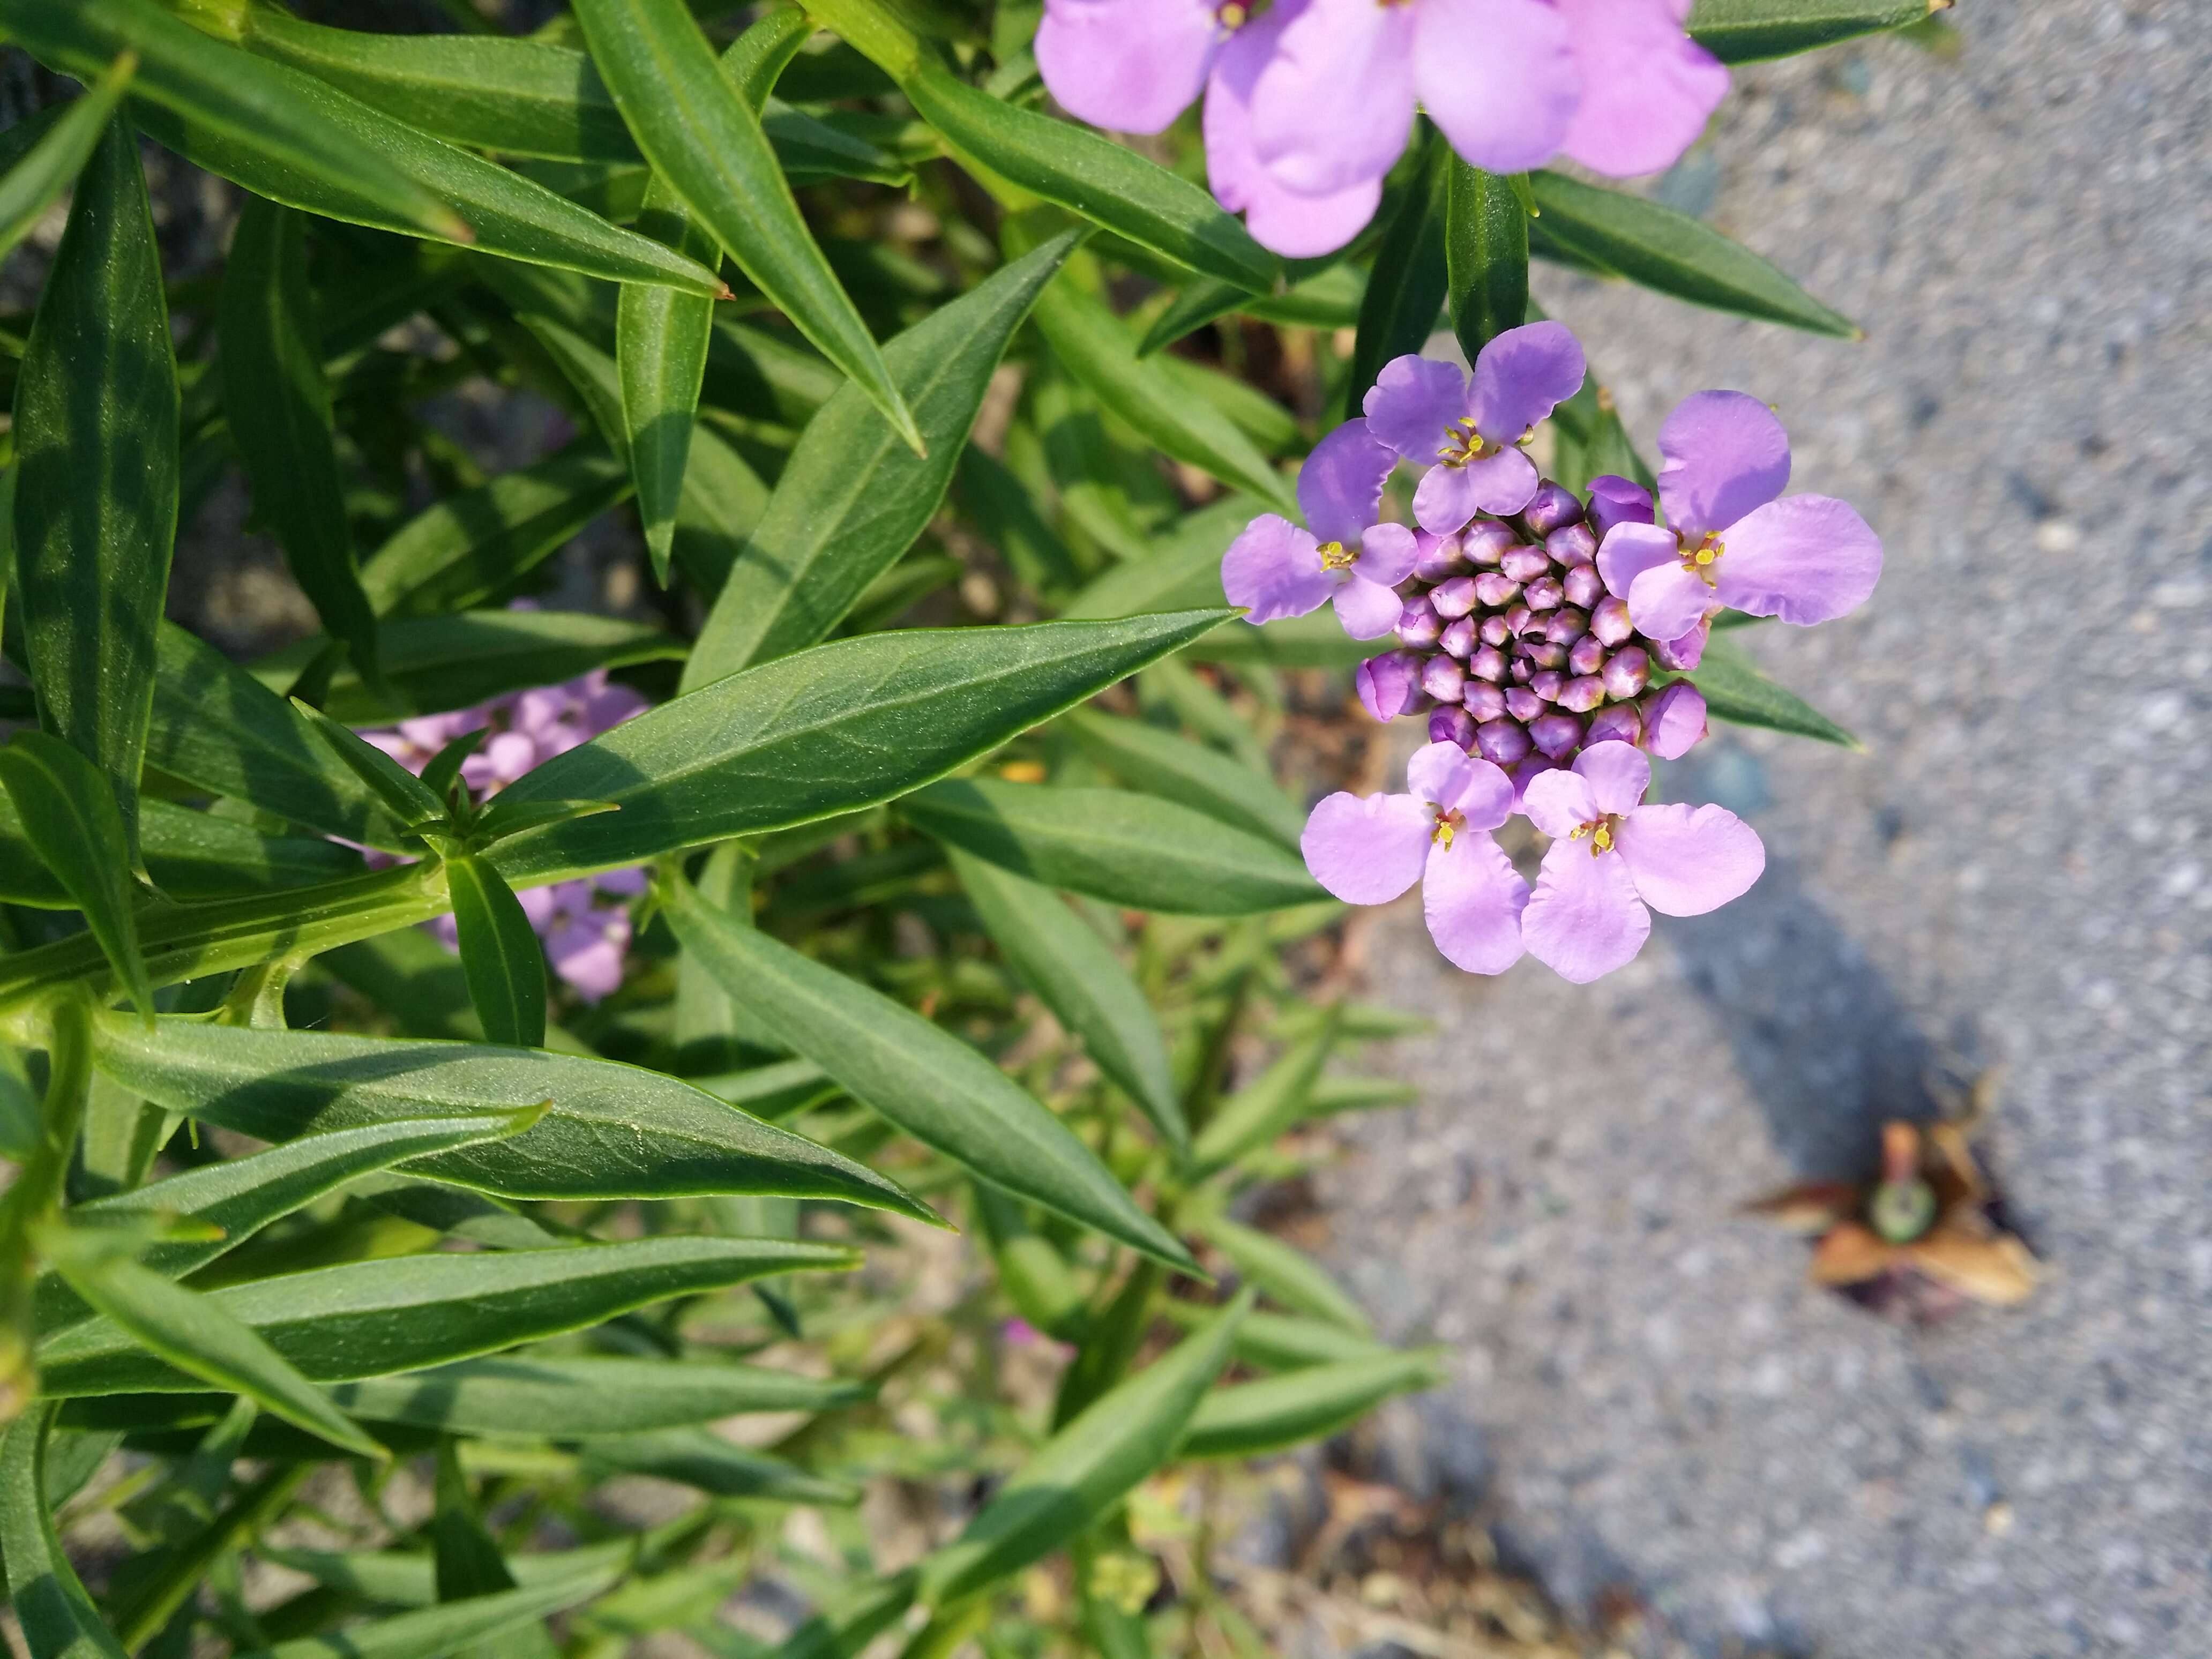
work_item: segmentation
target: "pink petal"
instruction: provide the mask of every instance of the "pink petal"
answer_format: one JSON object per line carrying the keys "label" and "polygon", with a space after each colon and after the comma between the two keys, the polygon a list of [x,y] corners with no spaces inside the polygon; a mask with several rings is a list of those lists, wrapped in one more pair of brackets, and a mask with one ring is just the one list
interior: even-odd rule
{"label": "pink petal", "polygon": [[1534,464],[1518,447],[1508,447],[1492,455],[1469,462],[1462,469],[1469,498],[1477,511],[1504,516],[1517,513],[1528,505],[1537,490],[1540,478]]}
{"label": "pink petal", "polygon": [[1202,121],[1209,183],[1217,198],[1230,210],[1243,212],[1252,237],[1275,252],[1296,258],[1331,253],[1351,240],[1372,219],[1382,193],[1381,175],[1325,195],[1306,195],[1286,189],[1261,163],[1253,143],[1250,99],[1255,82],[1273,55],[1273,43],[1297,8],[1282,3],[1237,31],[1222,49],[1208,83]]}
{"label": "pink petal", "polygon": [[1700,693],[1687,681],[1679,681],[1664,688],[1651,704],[1645,720],[1644,742],[1650,752],[1662,759],[1675,759],[1688,752],[1708,734],[1708,708]]}
{"label": "pink petal", "polygon": [[1507,329],[1482,347],[1474,366],[1470,402],[1480,434],[1493,443],[1513,444],[1580,388],[1587,374],[1583,349],[1570,331],[1558,322],[1547,321]]}
{"label": "pink petal", "polygon": [[1251,100],[1254,145],[1262,164],[1282,186],[1296,192],[1323,197],[1381,178],[1400,157],[1411,131],[1414,106],[1413,55],[1417,7],[1376,4],[1374,0],[1315,0],[1285,27],[1272,57],[1254,82]]}
{"label": "pink petal", "polygon": [[[1650,916],[1618,852],[1593,854],[1587,842],[1556,841],[1544,858],[1536,886],[1522,915],[1522,934],[1528,951],[1572,983],[1588,983],[1627,963],[1638,954],[1650,931]],[[1531,795],[1546,778],[1532,782]]]}
{"label": "pink petal", "polygon": [[1434,466],[1448,433],[1470,410],[1468,377],[1456,365],[1409,354],[1394,359],[1383,367],[1363,402],[1369,432],[1407,461],[1420,467]]}
{"label": "pink petal", "polygon": [[1395,523],[1370,524],[1357,538],[1362,553],[1352,568],[1356,574],[1369,580],[1394,586],[1412,574],[1421,554],[1414,532]]}
{"label": "pink petal", "polygon": [[1405,893],[1421,875],[1435,822],[1430,808],[1413,796],[1382,794],[1363,799],[1341,791],[1325,799],[1314,808],[1300,840],[1308,870],[1322,887],[1345,902],[1365,905],[1386,902]]}
{"label": "pink petal", "polygon": [[1394,631],[1403,611],[1404,602],[1392,587],[1354,574],[1350,580],[1335,587],[1332,597],[1338,618],[1351,638],[1363,641],[1380,638]]}
{"label": "pink petal", "polygon": [[1261,623],[1308,614],[1331,597],[1336,585],[1321,567],[1316,538],[1277,514],[1264,514],[1254,520],[1224,553],[1222,568],[1223,588],[1231,605],[1249,607],[1248,621]]}
{"label": "pink petal", "polygon": [[1683,917],[1705,914],[1743,895],[1756,881],[1765,868],[1764,846],[1750,826],[1721,806],[1668,804],[1638,807],[1621,823],[1616,845],[1643,901],[1662,914]]}
{"label": "pink petal", "polygon": [[1454,793],[1438,798],[1438,805],[1462,813],[1469,830],[1486,831],[1501,827],[1516,809],[1516,789],[1513,779],[1492,762],[1478,757],[1470,757]]}
{"label": "pink petal", "polygon": [[[1601,816],[1589,780],[1573,770],[1553,770],[1529,778],[1522,787],[1522,810],[1539,830],[1565,844],[1577,829]],[[1584,848],[1588,843],[1577,842],[1575,846]]]}
{"label": "pink petal", "polygon": [[1632,623],[1647,637],[1667,641],[1689,633],[1717,602],[1715,589],[1708,586],[1701,576],[1683,566],[1678,559],[1648,568],[1633,580],[1627,596]]}
{"label": "pink petal", "polygon": [[1670,166],[1694,143],[1730,86],[1728,70],[1683,32],[1690,0],[1555,0],[1572,31],[1574,57],[1581,75],[1581,100],[1560,147],[1568,155],[1600,173],[1617,178],[1653,173]]}
{"label": "pink petal", "polygon": [[1132,133],[1159,133],[1198,96],[1223,32],[1208,0],[1048,0],[1033,45],[1039,71],[1053,96],[1072,114],[1095,125]]}
{"label": "pink petal", "polygon": [[1420,0],[1419,5],[1390,8],[1419,14],[1415,72],[1420,101],[1459,155],[1473,165],[1492,173],[1509,173],[1540,166],[1555,154],[1571,125],[1577,100],[1579,79],[1565,16],[1547,0]]}
{"label": "pink petal", "polygon": [[1530,889],[1490,835],[1465,829],[1455,834],[1449,846],[1433,840],[1428,852],[1423,879],[1424,911],[1429,931],[1440,952],[1455,966],[1468,972],[1492,975],[1504,972],[1525,952],[1520,921]]}
{"label": "pink petal", "polygon": [[1673,533],[1646,522],[1617,523],[1605,533],[1595,561],[1609,593],[1626,599],[1636,578],[1647,570],[1680,559],[1680,546]]}
{"label": "pink petal", "polygon": [[1658,441],[1664,464],[1658,477],[1659,492],[1671,528],[1692,539],[1707,532],[1726,529],[1751,511],[1777,498],[1787,483],[1791,465],[1787,437],[1778,418],[1765,404],[1743,392],[1709,390],[1693,394],[1677,406],[1662,427]]}
{"label": "pink petal", "polygon": [[1397,459],[1393,452],[1371,435],[1364,421],[1353,419],[1339,425],[1316,445],[1302,465],[1297,485],[1297,500],[1311,532],[1318,540],[1358,544],[1363,531],[1378,521],[1382,488]]}
{"label": "pink petal", "polygon": [[1638,808],[1650,783],[1650,759],[1634,745],[1617,740],[1607,740],[1588,745],[1573,763],[1573,771],[1586,781],[1597,813],[1624,814]]}
{"label": "pink petal", "polygon": [[1856,608],[1872,593],[1882,570],[1881,540],[1852,507],[1834,498],[1807,495],[1787,497],[1756,509],[1729,528],[1723,541],[1724,553],[1714,567],[1722,603],[1754,616],[1774,616],[1794,624],[1813,624],[1838,617]]}
{"label": "pink petal", "polygon": [[1455,534],[1471,520],[1479,509],[1478,490],[1468,466],[1435,465],[1424,474],[1416,487],[1413,502],[1414,519],[1422,529],[1439,537]]}
{"label": "pink petal", "polygon": [[1455,797],[1466,788],[1470,775],[1471,757],[1456,744],[1448,742],[1432,742],[1415,750],[1407,762],[1407,778],[1411,798],[1434,806],[1449,810],[1456,805]]}

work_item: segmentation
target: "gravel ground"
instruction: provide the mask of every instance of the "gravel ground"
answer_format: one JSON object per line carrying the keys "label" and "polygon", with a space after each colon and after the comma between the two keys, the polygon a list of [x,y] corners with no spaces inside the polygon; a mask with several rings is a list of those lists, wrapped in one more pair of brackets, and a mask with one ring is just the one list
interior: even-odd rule
{"label": "gravel ground", "polygon": [[[1796,441],[1796,486],[1850,498],[1886,537],[1887,580],[1857,617],[1803,635],[1771,624],[1747,637],[1769,668],[1866,738],[1868,756],[1725,731],[1668,781],[1678,798],[1721,799],[1755,822],[1771,853],[1760,886],[1717,916],[1661,924],[1638,963],[1585,991],[1527,961],[1496,983],[1440,972],[1410,905],[1390,912],[1372,942],[1374,990],[1436,1017],[1440,1035],[1398,1051],[1427,1103],[1357,1126],[1349,1158],[1324,1182],[1339,1268],[1393,1335],[1439,1337],[1458,1349],[1454,1383],[1419,1407],[1433,1468],[1484,1468],[1510,1538],[1569,1606],[1626,1583],[1701,1650],[1744,1640],[1829,1656],[2212,1655],[2212,777],[2202,760],[2212,678],[2212,13],[2201,0],[1963,0],[1955,62],[1890,41],[1742,74],[1710,154],[1668,185],[1863,322],[1870,339],[1853,346],[1736,322],[1554,273],[1540,296],[1582,333],[1645,449],[1675,398],[1705,386],[1741,386],[1778,404]],[[1901,1331],[1804,1285],[1802,1248],[1734,1213],[1747,1196],[1857,1161],[1881,1116],[1925,1111],[1918,1079],[1929,1060],[2005,1069],[1988,1153],[2052,1280],[2025,1309]]]}

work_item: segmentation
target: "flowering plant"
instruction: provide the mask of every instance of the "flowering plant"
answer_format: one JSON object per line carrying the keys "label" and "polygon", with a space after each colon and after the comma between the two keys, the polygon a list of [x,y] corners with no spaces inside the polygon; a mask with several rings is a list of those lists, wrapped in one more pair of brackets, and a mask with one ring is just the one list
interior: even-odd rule
{"label": "flowering plant", "polygon": [[[464,3],[439,34],[325,27],[264,0],[0,0],[0,51],[34,107],[0,133],[0,272],[36,309],[0,341],[13,411],[0,447],[0,1557],[31,1659],[185,1652],[613,1655],[665,1632],[722,1653],[991,1652],[1218,1652],[1247,1646],[1253,1607],[1158,1522],[1193,1489],[1171,1467],[1304,1444],[1437,1377],[1436,1356],[1389,1348],[1320,1264],[1253,1224],[1262,1188],[1321,1156],[1316,1120],[1405,1097],[1349,1061],[1407,1022],[1351,997],[1342,909],[1421,887],[1432,933],[1455,964],[1493,974],[1528,953],[1582,981],[1634,955],[1649,916],[1711,908],[1758,878],[1757,837],[1719,808],[1646,800],[1650,772],[1726,718],[1844,739],[1733,645],[1741,617],[1822,622],[1867,597],[1881,548],[1841,502],[1786,494],[1788,447],[1765,406],[1723,392],[1686,402],[1645,471],[1569,331],[1530,304],[1531,255],[1831,337],[1850,323],[1698,220],[1542,164],[1633,175],[1681,153],[1742,63],[1909,22],[1922,0],[1279,0],[1267,9],[1160,0]],[[239,632],[200,599],[238,574],[240,520],[284,570],[278,625]],[[1357,796],[1370,721],[1425,717],[1403,793]],[[1468,368],[1428,349],[1448,316]],[[1160,134],[1140,150],[1082,122]]]}

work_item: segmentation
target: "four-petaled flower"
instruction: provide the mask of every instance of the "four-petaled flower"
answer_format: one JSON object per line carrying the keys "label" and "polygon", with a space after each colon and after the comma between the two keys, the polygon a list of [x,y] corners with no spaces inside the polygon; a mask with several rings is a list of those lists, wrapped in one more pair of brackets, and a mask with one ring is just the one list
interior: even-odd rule
{"label": "four-petaled flower", "polygon": [[1556,322],[1542,322],[1510,329],[1491,340],[1478,355],[1471,380],[1455,364],[1407,355],[1387,363],[1364,398],[1365,428],[1405,462],[1427,470],[1414,494],[1414,517],[1423,531],[1448,537],[1462,530],[1478,512],[1504,515],[1520,513],[1535,495],[1540,480],[1536,468],[1518,447],[1537,424],[1581,387],[1585,374],[1584,354],[1571,331]]}
{"label": "four-petaled flower", "polygon": [[1668,525],[1617,521],[1606,532],[1596,561],[1609,592],[1626,602],[1635,628],[1657,640],[1674,640],[1690,633],[1713,611],[1724,607],[1802,625],[1840,617],[1868,599],[1878,580],[1883,562],[1881,541],[1860,515],[1844,501],[1813,494],[1781,497],[1790,471],[1790,451],[1782,425],[1767,406],[1743,392],[1713,391],[1697,393],[1680,404],[1661,429],[1659,491]]}
{"label": "four-petaled flower", "polygon": [[1313,450],[1300,474],[1297,492],[1310,532],[1273,514],[1255,518],[1224,555],[1222,569],[1224,592],[1231,604],[1249,608],[1249,620],[1255,624],[1307,614],[1332,600],[1346,630],[1355,639],[1377,638],[1395,629],[1404,608],[1395,587],[1411,575],[1419,553],[1413,532],[1400,525],[1377,522],[1382,487],[1391,464],[1390,453],[1370,436],[1365,422],[1352,421],[1340,425]]}
{"label": "four-petaled flower", "polygon": [[1745,893],[1764,871],[1765,853],[1757,834],[1734,814],[1717,805],[1645,805],[1651,769],[1646,755],[1626,742],[1606,741],[1587,746],[1569,770],[1546,771],[1528,781],[1523,798],[1527,814],[1538,829],[1553,838],[1522,921],[1527,950],[1573,983],[1587,983],[1630,962],[1650,931],[1649,908],[1677,917],[1705,914]]}
{"label": "four-petaled flower", "polygon": [[1489,832],[1504,824],[1514,809],[1513,781],[1498,766],[1442,741],[1418,750],[1407,768],[1409,793],[1361,798],[1340,791],[1317,804],[1303,834],[1302,848],[1309,870],[1323,887],[1348,903],[1378,904],[1397,898],[1419,880],[1429,931],[1441,953],[1470,973],[1501,974],[1523,954],[1522,917],[1530,890]]}

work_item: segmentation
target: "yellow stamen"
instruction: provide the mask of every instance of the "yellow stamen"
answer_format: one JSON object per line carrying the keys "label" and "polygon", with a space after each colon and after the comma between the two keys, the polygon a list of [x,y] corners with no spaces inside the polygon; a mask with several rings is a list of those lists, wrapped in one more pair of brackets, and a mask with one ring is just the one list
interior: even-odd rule
{"label": "yellow stamen", "polygon": [[1432,834],[1432,841],[1449,851],[1458,830],[1465,826],[1464,814],[1455,810],[1449,811],[1439,810],[1437,814],[1436,826]]}
{"label": "yellow stamen", "polygon": [[1601,819],[1583,823],[1570,832],[1569,840],[1577,840],[1588,836],[1592,843],[1590,849],[1593,858],[1613,849],[1619,815],[1608,815]]}
{"label": "yellow stamen", "polygon": [[1249,20],[1249,13],[1247,7],[1231,0],[1231,3],[1222,4],[1217,14],[1218,21],[1225,28],[1233,30],[1242,27]]}
{"label": "yellow stamen", "polygon": [[1341,541],[1331,541],[1318,544],[1321,568],[1325,572],[1347,569],[1355,564],[1359,555],[1357,550],[1349,548]]}

